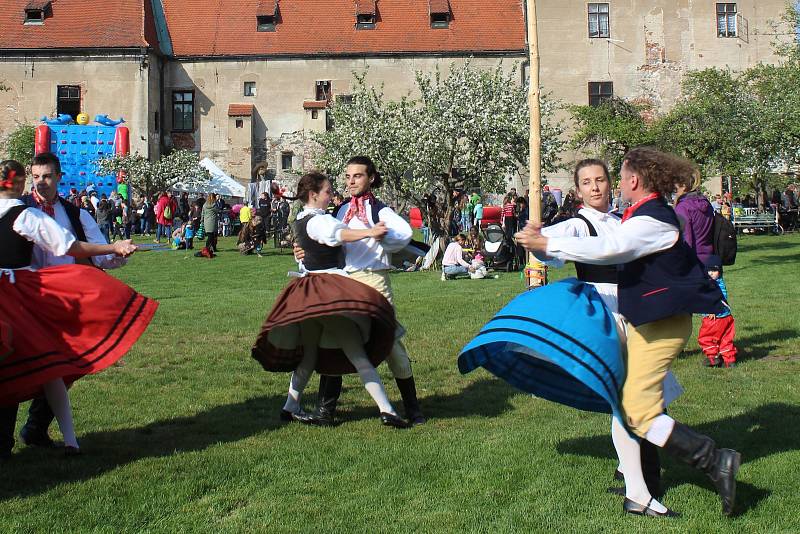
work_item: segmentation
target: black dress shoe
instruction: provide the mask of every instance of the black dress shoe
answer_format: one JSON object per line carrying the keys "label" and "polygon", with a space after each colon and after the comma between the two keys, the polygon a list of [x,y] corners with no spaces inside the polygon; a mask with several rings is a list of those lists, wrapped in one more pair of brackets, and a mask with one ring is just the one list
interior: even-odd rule
{"label": "black dress shoe", "polygon": [[286,410],[282,409],[280,415],[280,420],[284,422],[298,422],[311,425],[313,424],[317,424],[315,419],[313,415],[308,414],[302,411],[294,413]]}
{"label": "black dress shoe", "polygon": [[380,414],[380,418],[382,425],[397,428],[409,428],[409,423],[405,420],[396,415],[388,413],[383,412]]}
{"label": "black dress shoe", "polygon": [[423,424],[427,422],[427,420],[421,412],[417,412],[419,413],[414,414],[409,418],[408,422],[410,426],[415,426]]}
{"label": "black dress shoe", "polygon": [[651,517],[679,517],[679,515],[668,508],[666,512],[658,512],[649,507],[650,501],[647,506],[639,504],[627,498],[626,498],[623,504],[623,508],[624,512],[629,514],[646,516]]}
{"label": "black dress shoe", "polygon": [[27,431],[24,427],[20,434],[20,437],[23,443],[28,446],[32,446],[50,448],[56,447],[55,442],[45,433]]}
{"label": "black dress shoe", "polygon": [[64,453],[66,457],[70,457],[83,455],[80,449],[81,448],[69,446],[65,446],[64,449]]}

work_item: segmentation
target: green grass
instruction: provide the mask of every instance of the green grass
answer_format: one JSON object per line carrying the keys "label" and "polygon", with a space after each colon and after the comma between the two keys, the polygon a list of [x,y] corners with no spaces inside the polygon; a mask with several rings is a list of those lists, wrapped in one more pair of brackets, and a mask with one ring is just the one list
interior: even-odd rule
{"label": "green grass", "polygon": [[[183,252],[142,252],[115,275],[161,303],[155,319],[138,344],[120,364],[99,375],[78,381],[71,392],[83,457],[64,459],[58,452],[18,446],[12,460],[0,465],[0,532],[546,532],[799,532],[800,523],[797,467],[800,463],[800,393],[796,385],[800,371],[798,271],[800,236],[746,236],[741,240],[738,264],[725,270],[737,325],[741,364],[733,370],[702,369],[696,342],[692,341],[674,369],[687,392],[670,407],[672,415],[742,452],[738,517],[721,518],[718,499],[702,476],[665,457],[665,503],[684,515],[673,521],[623,516],[620,498],[605,493],[615,466],[607,416],[581,412],[521,394],[482,370],[461,377],[456,368],[457,352],[500,307],[522,289],[518,274],[503,274],[499,280],[441,282],[437,273],[399,273],[393,277],[399,317],[408,329],[407,342],[424,411],[431,417],[429,424],[402,432],[379,426],[376,409],[354,375],[345,380],[340,427],[330,429],[278,423],[289,375],[264,373],[248,354],[256,333],[293,264],[289,255],[270,252],[264,258],[239,256],[231,239],[221,240],[223,252],[214,260],[194,258]],[[401,406],[396,386],[381,365],[390,398]],[[315,378],[306,399],[310,409],[316,389]],[[554,274],[553,279],[572,274],[571,267]]]}

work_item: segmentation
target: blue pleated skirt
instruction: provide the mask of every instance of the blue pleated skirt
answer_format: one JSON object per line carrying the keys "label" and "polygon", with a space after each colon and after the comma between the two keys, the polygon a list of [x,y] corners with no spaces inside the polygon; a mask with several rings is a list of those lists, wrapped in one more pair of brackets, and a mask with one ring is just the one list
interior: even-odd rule
{"label": "blue pleated skirt", "polygon": [[500,310],[462,350],[458,359],[459,370],[464,375],[480,366],[521,390],[552,401],[583,410],[608,413],[620,416],[620,391],[626,374],[614,318],[592,285],[570,278],[521,294]]}

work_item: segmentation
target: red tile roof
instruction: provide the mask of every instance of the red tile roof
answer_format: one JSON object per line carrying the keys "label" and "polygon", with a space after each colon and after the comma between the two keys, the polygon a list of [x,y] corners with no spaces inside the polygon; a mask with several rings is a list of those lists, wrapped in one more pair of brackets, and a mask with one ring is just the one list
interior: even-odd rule
{"label": "red tile roof", "polygon": [[426,0],[380,0],[377,5],[378,17],[375,29],[355,29],[356,0],[279,0],[279,21],[274,32],[256,32],[256,14],[262,0],[162,0],[175,56],[276,55],[310,55],[473,52],[498,51],[522,51],[525,47],[524,15],[521,0],[455,0],[450,4],[451,20],[448,29],[432,29],[430,25],[429,4]]}
{"label": "red tile roof", "polygon": [[[150,4],[150,0],[115,0],[111,2],[104,0],[55,0],[51,2],[52,16],[46,17],[43,24],[23,25],[26,7],[35,3],[28,0],[3,0],[0,12],[0,49],[84,48],[107,48],[155,46],[152,16],[147,21],[145,4]],[[41,6],[49,2],[34,2]]]}
{"label": "red tile roof", "polygon": [[429,9],[430,13],[449,13],[450,9],[449,2],[448,0],[429,0]]}
{"label": "red tile roof", "polygon": [[328,106],[328,101],[324,100],[320,101],[312,100],[307,100],[303,102],[303,109],[324,109]]}
{"label": "red tile roof", "polygon": [[228,111],[228,116],[232,117],[235,116],[253,116],[254,104],[229,104]]}
{"label": "red tile roof", "polygon": [[256,15],[261,16],[274,16],[278,9],[278,0],[260,0],[259,4],[256,10]]}
{"label": "red tile roof", "polygon": [[376,0],[355,0],[355,13],[364,15],[368,14],[373,15],[377,12],[376,5]]}

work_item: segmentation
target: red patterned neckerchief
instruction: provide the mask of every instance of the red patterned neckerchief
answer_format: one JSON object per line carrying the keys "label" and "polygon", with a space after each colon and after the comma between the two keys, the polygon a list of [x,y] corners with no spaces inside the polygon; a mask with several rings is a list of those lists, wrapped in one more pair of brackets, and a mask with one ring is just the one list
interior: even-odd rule
{"label": "red patterned neckerchief", "polygon": [[634,212],[641,207],[645,203],[658,198],[661,196],[659,193],[651,193],[651,194],[641,199],[634,204],[624,210],[623,216],[621,221],[623,223],[633,216]]}
{"label": "red patterned neckerchief", "polygon": [[367,217],[366,210],[366,200],[374,201],[376,199],[370,190],[362,195],[351,197],[348,209],[343,221],[346,225],[354,216],[368,227],[371,225]]}
{"label": "red patterned neckerchief", "polygon": [[55,210],[54,208],[55,202],[49,202],[45,199],[34,189],[33,192],[33,198],[39,208],[45,213],[54,218],[55,216]]}

